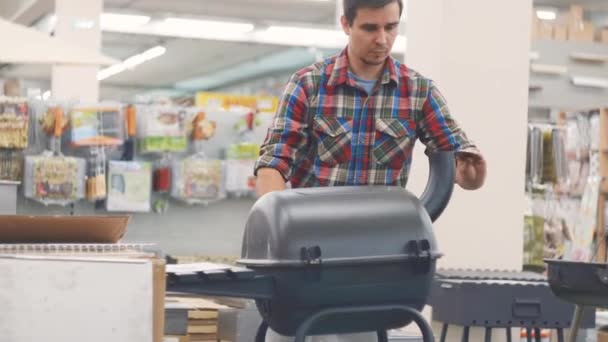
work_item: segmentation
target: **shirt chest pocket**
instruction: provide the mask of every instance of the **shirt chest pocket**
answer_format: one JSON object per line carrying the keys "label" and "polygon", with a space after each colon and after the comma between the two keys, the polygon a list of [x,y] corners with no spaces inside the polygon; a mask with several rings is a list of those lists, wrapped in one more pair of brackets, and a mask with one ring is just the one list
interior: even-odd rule
{"label": "shirt chest pocket", "polygon": [[409,128],[409,123],[407,120],[392,118],[378,118],[375,122],[375,142],[373,148],[373,153],[376,164],[380,165],[384,165],[394,169],[399,169],[403,167],[407,156],[410,143],[414,137]]}
{"label": "shirt chest pocket", "polygon": [[317,156],[320,161],[325,164],[332,165],[346,163],[350,161],[351,157],[352,125],[352,120],[340,118],[315,117],[313,127],[317,143]]}

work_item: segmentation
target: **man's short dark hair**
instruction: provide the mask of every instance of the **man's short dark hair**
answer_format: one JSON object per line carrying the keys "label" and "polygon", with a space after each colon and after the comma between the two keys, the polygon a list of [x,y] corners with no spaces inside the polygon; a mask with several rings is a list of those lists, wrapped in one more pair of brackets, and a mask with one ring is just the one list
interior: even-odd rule
{"label": "man's short dark hair", "polygon": [[348,24],[352,26],[357,13],[357,10],[361,8],[381,8],[391,3],[396,2],[399,4],[399,15],[401,16],[403,9],[403,0],[343,0],[343,6],[345,18],[347,19]]}

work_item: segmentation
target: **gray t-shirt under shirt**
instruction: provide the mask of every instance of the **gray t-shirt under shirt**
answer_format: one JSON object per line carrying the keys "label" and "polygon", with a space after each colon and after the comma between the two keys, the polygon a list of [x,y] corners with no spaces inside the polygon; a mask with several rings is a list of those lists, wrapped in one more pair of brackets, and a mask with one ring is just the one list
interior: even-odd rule
{"label": "gray t-shirt under shirt", "polygon": [[366,80],[359,77],[350,71],[349,72],[349,76],[355,80],[355,81],[359,86],[365,90],[368,95],[372,92],[375,85],[377,81],[375,80]]}

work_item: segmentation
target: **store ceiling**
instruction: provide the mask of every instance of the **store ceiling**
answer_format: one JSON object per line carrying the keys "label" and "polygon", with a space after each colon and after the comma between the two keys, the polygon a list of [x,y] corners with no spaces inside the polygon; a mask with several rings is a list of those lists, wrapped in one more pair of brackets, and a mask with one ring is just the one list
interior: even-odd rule
{"label": "store ceiling", "polygon": [[[270,60],[278,53],[293,52],[295,48],[283,46],[165,37],[104,32],[102,38],[102,51],[108,55],[118,59],[123,59],[146,50],[156,45],[164,45],[167,49],[166,55],[142,64],[132,71],[127,71],[102,81],[102,97],[105,89],[112,89],[114,94],[117,90],[128,95],[144,91],[158,89],[173,89],[177,83],[195,85],[194,80],[218,88],[224,85],[214,74],[224,74],[232,68],[241,67],[245,62]],[[157,18],[172,16],[199,18],[234,18],[250,21],[256,24],[274,22],[292,22],[332,26],[335,20],[335,2],[318,0],[163,0],[104,0],[104,12],[142,14]],[[53,12],[52,2],[45,10],[35,9],[48,0],[0,0],[0,16],[11,19],[21,17],[20,24],[33,25]],[[0,68],[0,77],[15,76],[48,83],[51,75],[51,67],[22,65],[11,65]],[[314,57],[305,49],[297,49],[303,54],[309,55],[304,62],[314,61]],[[31,12],[28,19],[22,14],[27,12]],[[231,79],[226,81],[233,83],[239,80]]]}
{"label": "store ceiling", "polygon": [[[204,89],[216,89],[239,81],[238,76],[225,77],[233,70],[238,70],[245,79],[257,76],[253,69],[257,68],[268,74],[283,68],[297,68],[298,63],[305,65],[314,60],[314,56],[308,49],[274,45],[153,36],[149,35],[103,32],[102,52],[117,59],[123,59],[160,44],[167,48],[166,54],[139,66],[134,70],[121,73],[102,81],[102,96],[113,97],[117,94],[126,96],[157,89],[174,89],[178,86],[189,85],[189,91],[198,86]],[[105,12],[143,14],[156,18],[172,16],[199,18],[228,18],[244,20],[263,25],[273,22],[296,23],[306,23],[312,25],[332,26],[335,22],[335,0],[126,0],[104,0]],[[25,25],[33,25],[53,14],[53,0],[0,0],[0,17],[8,18]],[[0,77],[15,76],[40,81],[48,86],[51,67],[18,65],[0,66]],[[574,3],[579,3],[598,14],[608,12],[608,0],[535,0],[535,5],[565,8]],[[290,59],[291,64],[276,63],[279,57]],[[275,63],[277,70],[271,70]]]}

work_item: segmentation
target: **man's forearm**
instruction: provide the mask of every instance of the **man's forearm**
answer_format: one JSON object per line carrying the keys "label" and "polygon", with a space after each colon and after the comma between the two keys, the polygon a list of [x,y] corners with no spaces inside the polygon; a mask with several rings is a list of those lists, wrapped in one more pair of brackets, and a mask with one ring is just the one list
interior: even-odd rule
{"label": "man's forearm", "polygon": [[262,168],[257,171],[256,188],[256,193],[260,196],[272,191],[278,191],[286,189],[285,181],[283,177],[280,172],[275,169],[271,168]]}

